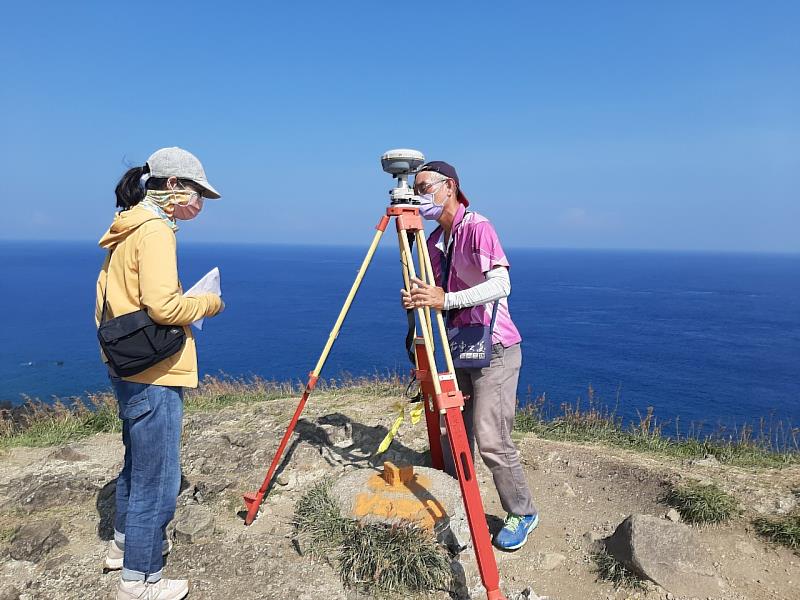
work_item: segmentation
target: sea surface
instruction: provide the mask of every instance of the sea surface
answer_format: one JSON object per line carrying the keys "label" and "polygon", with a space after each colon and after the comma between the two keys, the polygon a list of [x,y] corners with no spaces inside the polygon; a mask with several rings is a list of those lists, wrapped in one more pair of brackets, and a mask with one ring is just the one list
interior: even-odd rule
{"label": "sea surface", "polygon": [[[595,399],[626,420],[635,420],[651,406],[667,429],[710,428],[733,428],[762,420],[800,425],[800,256],[514,249],[508,248],[512,280],[511,313],[524,339],[519,394],[521,403],[543,395],[550,409],[557,412],[561,403],[585,399],[591,385]],[[226,311],[197,332],[201,374],[304,381],[315,364],[364,255],[369,239],[360,247],[325,247],[179,244],[179,269],[185,289],[214,266],[220,267]],[[95,279],[105,254],[90,242],[0,242],[0,400],[16,404],[29,397],[50,401],[109,388],[98,354],[93,317]],[[410,367],[404,351],[406,317],[399,304],[400,268],[396,245],[387,237],[377,253],[323,372],[323,377],[407,373]]]}

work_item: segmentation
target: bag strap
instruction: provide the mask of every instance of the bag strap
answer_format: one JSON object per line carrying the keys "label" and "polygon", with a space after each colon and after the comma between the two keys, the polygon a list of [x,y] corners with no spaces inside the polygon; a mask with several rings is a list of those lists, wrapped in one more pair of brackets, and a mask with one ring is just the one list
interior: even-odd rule
{"label": "bag strap", "polygon": [[109,249],[108,264],[106,270],[106,278],[105,287],[103,293],[103,306],[101,312],[100,324],[105,323],[105,318],[107,306],[107,294],[108,280],[110,272],[112,253],[113,255],[113,249]]}
{"label": "bag strap", "polygon": [[[443,283],[442,287],[445,293],[448,293],[449,283],[449,277],[452,260],[453,251],[456,241],[455,237],[456,229],[452,233],[449,247],[442,257],[442,265]],[[495,324],[497,315],[497,311],[499,300],[495,300],[492,312],[492,316],[490,326],[490,335],[493,334]],[[451,310],[446,311],[445,320],[449,320]],[[470,211],[465,211],[465,215]],[[461,225],[460,223],[458,228],[459,230]]]}
{"label": "bag strap", "polygon": [[492,315],[489,333],[490,333],[490,337],[493,333],[494,329],[497,315],[497,311],[499,303],[499,299],[494,301],[494,307],[493,305]]}

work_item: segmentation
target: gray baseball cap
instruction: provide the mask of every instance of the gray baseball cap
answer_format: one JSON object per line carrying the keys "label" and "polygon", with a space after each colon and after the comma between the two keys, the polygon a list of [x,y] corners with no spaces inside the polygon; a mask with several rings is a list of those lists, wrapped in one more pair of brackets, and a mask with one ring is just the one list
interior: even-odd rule
{"label": "gray baseball cap", "polygon": [[157,150],[148,158],[146,162],[150,169],[150,176],[164,178],[175,177],[192,181],[196,183],[204,189],[203,196],[212,199],[219,199],[220,195],[214,187],[208,182],[201,162],[191,153],[179,147],[169,147]]}

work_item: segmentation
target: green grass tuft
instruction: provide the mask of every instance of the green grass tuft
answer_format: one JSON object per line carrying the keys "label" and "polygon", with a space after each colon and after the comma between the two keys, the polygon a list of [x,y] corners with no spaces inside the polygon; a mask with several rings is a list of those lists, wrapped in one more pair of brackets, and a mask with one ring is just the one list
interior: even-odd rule
{"label": "green grass tuft", "polygon": [[331,496],[330,492],[333,482],[329,477],[315,485],[297,501],[295,508],[294,519],[295,537],[300,541],[303,548],[312,556],[329,559],[332,553],[336,551],[354,526],[353,522],[342,517],[339,506]]}
{"label": "green grass tuft", "polygon": [[664,498],[665,502],[677,510],[685,522],[693,524],[719,524],[727,522],[740,513],[739,505],[736,499],[722,490],[714,484],[705,485],[695,483],[684,486],[672,487],[666,494]]}
{"label": "green grass tuft", "polygon": [[617,588],[637,589],[642,590],[647,588],[646,583],[634,573],[628,569],[613,556],[604,550],[601,550],[591,555],[595,565],[595,571],[600,579],[610,582]]}
{"label": "green grass tuft", "polygon": [[302,547],[313,556],[325,559],[337,569],[344,586],[355,588],[371,595],[395,595],[404,596],[449,588],[451,580],[450,558],[446,549],[438,544],[430,532],[413,524],[391,526],[378,523],[362,524],[342,516],[338,505],[329,493],[333,482],[327,478],[312,488],[297,502],[294,516],[295,536]]}
{"label": "green grass tuft", "polygon": [[773,542],[786,546],[798,554],[800,554],[800,509],[791,514],[774,518],[761,517],[754,520],[753,524],[758,534]]}

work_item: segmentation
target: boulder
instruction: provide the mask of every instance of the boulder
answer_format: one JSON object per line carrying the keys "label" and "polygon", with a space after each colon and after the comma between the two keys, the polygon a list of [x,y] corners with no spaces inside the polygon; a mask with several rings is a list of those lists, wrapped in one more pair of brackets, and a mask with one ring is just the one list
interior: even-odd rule
{"label": "boulder", "polygon": [[17,530],[11,541],[10,556],[16,560],[38,562],[53,549],[67,544],[69,540],[60,530],[60,523],[51,520],[26,524]]}
{"label": "boulder", "polygon": [[[346,474],[336,481],[330,493],[341,508],[343,516],[362,521],[382,522],[390,525],[410,521],[432,530],[439,542],[447,547],[453,554],[457,554],[470,545],[470,533],[458,481],[440,470],[426,467],[396,467],[387,461],[382,474],[371,469],[359,469]],[[397,480],[390,484],[383,479],[386,475],[387,464],[398,471]]]}
{"label": "boulder", "polygon": [[647,515],[631,515],[623,521],[605,542],[606,550],[627,568],[642,578],[650,580],[678,596],[701,597],[719,597],[723,583],[716,575],[710,561],[699,552],[692,530],[688,526]]}

